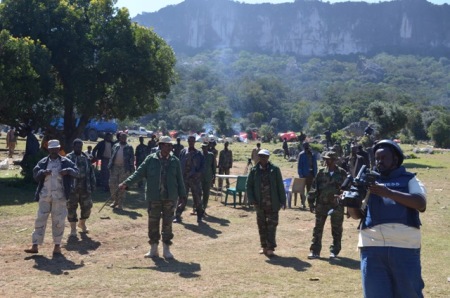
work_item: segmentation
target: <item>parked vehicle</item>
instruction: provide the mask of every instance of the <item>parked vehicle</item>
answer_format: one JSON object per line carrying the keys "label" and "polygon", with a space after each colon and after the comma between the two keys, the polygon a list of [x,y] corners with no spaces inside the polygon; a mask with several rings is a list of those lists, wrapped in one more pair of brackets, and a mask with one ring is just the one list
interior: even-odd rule
{"label": "parked vehicle", "polygon": [[[83,135],[80,137],[84,140],[88,140],[93,142],[97,141],[99,137],[104,137],[105,133],[110,133],[114,134],[117,132],[118,126],[115,120],[105,120],[91,119],[86,126]],[[64,130],[64,117],[59,118],[55,119],[49,124],[58,130]],[[79,123],[79,119],[78,118],[76,123],[77,127]]]}
{"label": "parked vehicle", "polygon": [[131,136],[141,136],[151,138],[152,134],[153,136],[153,131],[150,131],[148,130],[144,127],[137,127],[133,129],[128,129],[127,133]]}

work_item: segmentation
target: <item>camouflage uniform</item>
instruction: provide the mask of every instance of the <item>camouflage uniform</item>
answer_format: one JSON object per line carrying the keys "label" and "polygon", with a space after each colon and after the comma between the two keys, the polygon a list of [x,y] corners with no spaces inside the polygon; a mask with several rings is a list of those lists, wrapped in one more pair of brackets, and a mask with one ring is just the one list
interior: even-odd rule
{"label": "camouflage uniform", "polygon": [[202,175],[202,179],[201,183],[202,187],[203,198],[202,203],[203,201],[203,208],[206,209],[208,202],[209,199],[211,182],[216,172],[216,160],[213,153],[208,151],[207,156],[203,155],[204,159],[204,169]]}
{"label": "camouflage uniform", "polygon": [[[172,228],[172,222],[176,201],[180,197],[184,197],[186,194],[182,177],[180,163],[175,156],[171,155],[165,160],[159,152],[149,155],[140,167],[130,176],[123,182],[128,186],[141,180],[146,178],[146,198],[149,202],[148,209],[148,235],[150,244],[157,244],[161,238],[163,243],[168,245],[172,244],[173,235]],[[162,218],[161,235],[160,232],[160,222]]]}
{"label": "camouflage uniform", "polygon": [[[228,149],[226,151],[225,149],[220,151],[219,157],[219,161],[218,165],[219,169],[219,174],[223,174],[228,175],[230,174],[230,168],[232,168],[233,162],[233,160],[232,151]],[[223,179],[219,179],[218,186],[221,190],[223,182]],[[230,184],[229,179],[226,179],[226,187],[229,188]]]}
{"label": "camouflage uniform", "polygon": [[91,210],[93,204],[91,194],[95,189],[96,181],[94,169],[89,158],[85,153],[81,153],[78,157],[73,151],[65,156],[77,165],[79,172],[74,180],[74,187],[71,191],[67,204],[68,212],[68,222],[78,222],[77,213],[78,203],[81,209],[80,218],[81,220],[90,218]]}
{"label": "camouflage uniform", "polygon": [[257,222],[260,239],[260,243],[262,248],[273,251],[277,245],[276,242],[276,231],[279,220],[279,210],[285,204],[286,196],[282,177],[280,169],[276,166],[269,162],[265,170],[261,167],[259,163],[251,169],[247,179],[246,189],[249,203],[255,206],[257,218]]}
{"label": "camouflage uniform", "polygon": [[[189,193],[189,190],[191,190],[194,204],[198,216],[202,217],[204,212],[203,207],[201,200],[202,192],[201,184],[202,174],[204,166],[204,159],[202,153],[196,149],[189,151],[189,148],[184,148],[180,154],[180,159],[183,177],[186,193]],[[176,216],[180,217],[185,208],[187,201],[187,197],[184,199],[180,197],[176,211]]]}
{"label": "camouflage uniform", "polygon": [[330,247],[330,252],[338,255],[341,249],[341,241],[343,228],[344,210],[343,206],[337,204],[337,202],[334,196],[340,193],[340,188],[347,175],[346,171],[336,165],[336,169],[331,176],[328,168],[320,169],[314,180],[312,188],[308,195],[308,200],[309,206],[315,208],[315,226],[313,232],[313,236],[310,250],[319,256],[322,248],[322,237],[324,227],[329,211],[334,208],[334,212],[330,215],[333,243]]}
{"label": "camouflage uniform", "polygon": [[117,157],[117,154],[120,148],[120,143],[118,143],[113,146],[112,151],[112,155],[108,166],[110,170],[109,186],[111,191],[111,199],[113,200],[113,204],[121,208],[122,208],[123,201],[126,193],[121,191],[117,191],[117,185],[126,179],[135,170],[134,163],[134,150],[132,146],[128,144],[125,145],[123,149],[123,165],[116,165],[114,161]]}

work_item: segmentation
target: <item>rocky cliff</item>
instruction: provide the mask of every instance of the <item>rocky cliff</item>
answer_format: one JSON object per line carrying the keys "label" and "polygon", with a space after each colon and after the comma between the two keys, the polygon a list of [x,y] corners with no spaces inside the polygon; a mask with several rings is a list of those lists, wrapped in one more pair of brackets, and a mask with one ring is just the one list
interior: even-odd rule
{"label": "rocky cliff", "polygon": [[423,0],[404,0],[371,4],[363,2],[330,3],[303,0],[284,4],[244,4],[227,0],[187,0],[177,5],[166,7],[155,13],[146,13],[136,16],[133,20],[147,27],[151,27],[180,53],[190,53],[221,48],[227,48],[276,54],[290,54],[307,57],[318,56],[360,54],[371,54],[381,52],[400,54],[446,55],[450,54],[450,6],[446,4],[442,5],[435,5]]}

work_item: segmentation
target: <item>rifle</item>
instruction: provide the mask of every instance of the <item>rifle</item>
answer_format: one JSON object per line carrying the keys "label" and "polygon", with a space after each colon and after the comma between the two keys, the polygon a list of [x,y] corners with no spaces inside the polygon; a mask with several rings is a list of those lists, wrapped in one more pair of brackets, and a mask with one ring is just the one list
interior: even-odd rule
{"label": "rifle", "polygon": [[[104,207],[108,204],[109,200],[110,202],[112,198],[112,196],[110,196],[103,205],[98,212],[100,213]],[[117,196],[120,190],[118,187],[115,191],[114,196]]]}

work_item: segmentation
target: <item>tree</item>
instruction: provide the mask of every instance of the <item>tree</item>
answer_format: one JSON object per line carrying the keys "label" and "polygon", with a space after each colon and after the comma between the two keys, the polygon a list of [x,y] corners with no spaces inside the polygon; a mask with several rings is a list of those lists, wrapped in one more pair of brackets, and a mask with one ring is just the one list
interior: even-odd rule
{"label": "tree", "polygon": [[370,104],[367,111],[369,118],[371,122],[375,122],[377,127],[377,136],[380,138],[391,138],[403,128],[405,127],[408,119],[405,110],[395,104],[384,102],[377,101]]}
{"label": "tree", "polygon": [[[57,105],[52,101],[53,95],[52,91],[55,85],[56,79],[52,72],[52,67],[50,63],[50,51],[38,41],[34,41],[28,38],[15,38],[6,30],[1,30],[0,35],[0,117],[1,122],[11,125],[17,125],[17,115],[22,114],[26,118],[35,122],[34,115],[41,114],[51,113],[55,111]],[[30,123],[23,120],[18,122]]]}
{"label": "tree", "polygon": [[189,116],[184,116],[180,119],[180,123],[179,124],[181,129],[187,131],[198,132],[202,130],[204,124],[204,120],[201,118],[197,116],[193,115],[187,115]]}
{"label": "tree", "polygon": [[230,133],[231,127],[230,125],[232,116],[230,111],[225,109],[219,108],[213,115],[213,119],[215,123],[215,127],[218,134],[221,135],[227,135]]}
{"label": "tree", "polygon": [[267,124],[264,124],[260,127],[259,132],[261,137],[264,142],[269,142],[274,138],[275,134],[272,126],[271,126]]}
{"label": "tree", "polygon": [[[115,0],[101,0],[97,1],[81,0],[66,1],[60,0],[41,1],[37,0],[4,0],[0,5],[0,28],[9,30],[11,35],[19,39],[38,41],[49,50],[52,69],[48,73],[54,73],[57,80],[51,91],[53,104],[61,106],[60,113],[64,115],[64,143],[66,148],[71,148],[72,140],[82,135],[85,126],[91,118],[116,118],[121,120],[129,116],[137,117],[156,110],[159,101],[167,95],[174,80],[174,71],[175,57],[171,48],[155,33],[151,30],[132,23],[127,9],[114,8]],[[32,116],[17,113],[17,118],[26,121]],[[19,90],[26,87],[26,81],[20,81]],[[38,65],[47,61],[42,59],[37,61]],[[47,119],[39,120],[48,126]],[[36,112],[33,117],[42,118]],[[24,100],[18,96],[15,101]],[[0,82],[6,79],[2,77]]]}
{"label": "tree", "polygon": [[450,116],[447,111],[447,113],[441,113],[438,118],[435,119],[430,126],[428,132],[429,135],[435,143],[436,147],[446,148],[450,148]]}

